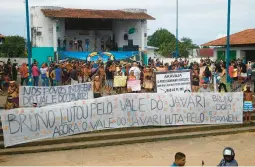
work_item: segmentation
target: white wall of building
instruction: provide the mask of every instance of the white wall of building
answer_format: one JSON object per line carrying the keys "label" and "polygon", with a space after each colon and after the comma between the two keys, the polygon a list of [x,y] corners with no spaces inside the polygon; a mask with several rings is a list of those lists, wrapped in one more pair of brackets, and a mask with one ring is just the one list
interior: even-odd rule
{"label": "white wall of building", "polygon": [[[30,19],[31,21],[31,28],[34,28],[35,30],[33,33],[31,30],[32,38],[32,42],[33,46],[40,47],[53,47],[56,42],[57,39],[54,39],[53,36],[55,27],[53,27],[57,25],[58,20],[52,20],[51,18],[47,17],[45,17],[41,10],[42,9],[61,9],[58,7],[46,7],[40,6],[42,7],[35,6],[37,7],[31,7],[30,11],[31,15]],[[39,35],[37,34],[41,33],[41,35]]]}
{"label": "white wall of building", "polygon": [[[236,52],[236,59],[241,58],[241,60],[244,56],[245,58],[245,51],[248,50],[255,50],[255,48],[253,47],[233,47],[229,50],[233,51],[231,50],[235,50]],[[214,48],[214,58],[217,59],[217,51],[226,51],[226,48]]]}
{"label": "white wall of building", "polygon": [[[133,45],[139,45],[143,51],[146,46],[147,46],[147,37],[145,37],[145,32],[147,35],[147,23],[146,21],[134,20],[117,20],[113,22],[113,32],[115,35],[115,41],[117,42],[118,46],[119,47],[123,47],[123,45],[128,45],[128,40],[125,40],[124,39],[124,34],[127,34],[129,40],[133,40]],[[136,30],[136,32],[134,34],[128,34],[130,28],[135,28]]]}

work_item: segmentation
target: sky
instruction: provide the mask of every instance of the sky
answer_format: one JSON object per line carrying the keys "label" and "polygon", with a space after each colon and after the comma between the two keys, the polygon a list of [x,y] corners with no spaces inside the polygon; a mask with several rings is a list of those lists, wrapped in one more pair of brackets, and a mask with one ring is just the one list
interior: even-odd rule
{"label": "sky", "polygon": [[[179,38],[184,37],[188,37],[192,39],[194,43],[199,45],[224,36],[226,35],[227,27],[227,0],[179,0]],[[157,19],[153,21],[148,21],[148,34],[150,35],[159,28],[167,28],[171,33],[175,34],[176,28],[176,0],[101,0],[29,0],[29,6],[57,6],[69,8],[100,9],[114,9],[137,8],[147,9],[148,14],[149,14]],[[0,0],[0,34],[7,35],[18,35],[25,36],[26,34],[25,19],[25,5],[24,0]],[[235,33],[250,28],[255,28],[255,0],[232,0],[231,15],[231,33]]]}

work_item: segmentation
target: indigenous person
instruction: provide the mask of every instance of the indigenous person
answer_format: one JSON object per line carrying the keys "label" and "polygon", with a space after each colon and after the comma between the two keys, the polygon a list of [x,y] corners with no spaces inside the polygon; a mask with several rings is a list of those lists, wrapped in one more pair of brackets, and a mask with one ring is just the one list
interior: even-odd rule
{"label": "indigenous person", "polygon": [[244,105],[243,109],[245,116],[245,121],[246,123],[249,122],[251,123],[251,114],[253,111],[253,93],[250,89],[250,85],[247,85],[246,87],[246,91],[244,91]]}
{"label": "indigenous person", "polygon": [[98,76],[96,76],[94,80],[93,85],[94,98],[98,98],[102,96],[101,93],[101,86],[100,77]]}

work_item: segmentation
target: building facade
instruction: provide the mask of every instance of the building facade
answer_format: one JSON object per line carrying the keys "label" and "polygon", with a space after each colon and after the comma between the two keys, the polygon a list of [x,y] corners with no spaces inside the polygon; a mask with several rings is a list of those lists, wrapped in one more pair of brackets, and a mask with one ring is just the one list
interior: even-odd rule
{"label": "building facade", "polygon": [[[247,61],[251,61],[255,62],[255,29],[248,29],[231,35],[230,38],[230,56],[229,54],[230,61],[236,59],[241,59],[245,62]],[[204,44],[201,46],[206,46],[213,47],[214,51],[214,58],[218,60],[226,60],[226,37],[222,37],[224,38],[217,39],[213,41]]]}
{"label": "building facade", "polygon": [[[103,51],[111,51],[111,49],[115,47],[118,51],[132,51],[138,50],[144,52],[147,46],[147,20],[153,20],[155,19],[147,14],[146,10],[142,9],[107,10],[72,9],[67,9],[59,7],[31,7],[31,21],[32,55],[33,59],[35,59],[39,62],[46,62],[50,59],[54,58],[60,50],[71,51],[79,51],[72,48],[70,43],[75,43],[75,40],[82,40],[82,48],[84,52]],[[87,40],[89,44],[87,50],[86,50],[85,46]],[[115,46],[110,48],[110,44]]]}

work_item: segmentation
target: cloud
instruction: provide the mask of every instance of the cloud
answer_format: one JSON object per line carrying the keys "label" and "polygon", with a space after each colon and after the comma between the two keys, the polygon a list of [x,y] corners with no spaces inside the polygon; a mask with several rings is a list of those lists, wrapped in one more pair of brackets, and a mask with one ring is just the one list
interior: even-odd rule
{"label": "cloud", "polygon": [[[222,35],[226,34],[227,24],[227,0],[191,0],[179,0],[179,37],[190,37],[195,43],[200,44],[213,40]],[[136,8],[143,8],[147,9],[149,14],[157,19],[154,21],[148,21],[148,27],[149,31],[148,34],[151,34],[159,28],[166,28],[174,34],[175,34],[176,24],[175,26],[176,18],[176,0],[131,0],[127,1],[119,0],[95,0],[91,1],[71,0],[29,0],[30,6],[59,6],[69,8],[80,8],[103,9],[113,9]],[[19,34],[24,36],[25,20],[25,6],[23,0],[1,0],[0,11],[0,33],[7,35],[14,34]],[[255,0],[232,0],[231,17],[231,32],[236,32],[250,28],[255,28],[255,24],[254,20],[255,12],[254,8],[255,4]]]}

